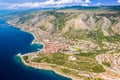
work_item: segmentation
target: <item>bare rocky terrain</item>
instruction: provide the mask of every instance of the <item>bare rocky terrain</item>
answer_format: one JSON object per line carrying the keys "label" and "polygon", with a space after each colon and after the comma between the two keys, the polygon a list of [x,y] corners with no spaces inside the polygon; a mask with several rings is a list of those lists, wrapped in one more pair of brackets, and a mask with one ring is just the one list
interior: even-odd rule
{"label": "bare rocky terrain", "polygon": [[[103,44],[105,42],[114,42],[114,44],[119,45],[120,37],[119,38],[120,32],[120,18],[119,11],[101,10],[75,10],[70,9],[66,10],[58,10],[50,11],[52,10],[42,11],[33,12],[25,14],[24,14],[20,16],[16,16],[11,19],[8,21],[9,23],[18,27],[22,29],[33,33],[36,37],[36,41],[39,42],[44,39],[50,39],[51,36],[54,40],[54,37],[58,37],[61,38],[67,42],[68,42],[68,40],[77,42],[77,44],[81,44],[83,42],[83,44],[87,42],[79,41],[81,40],[85,40],[89,41],[92,46],[99,46]],[[76,43],[73,42],[74,46]],[[95,45],[91,44],[94,43]],[[117,43],[117,44],[115,43],[116,41]],[[109,46],[112,47],[112,46],[113,45]],[[89,48],[91,47],[89,46],[88,46]],[[85,47],[86,48],[87,44]],[[66,39],[63,39],[64,38]]]}

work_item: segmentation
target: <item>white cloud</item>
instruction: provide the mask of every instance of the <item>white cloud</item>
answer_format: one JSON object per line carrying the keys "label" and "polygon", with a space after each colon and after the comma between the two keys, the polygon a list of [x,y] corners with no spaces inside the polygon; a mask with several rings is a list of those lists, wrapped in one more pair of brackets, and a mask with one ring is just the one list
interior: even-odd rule
{"label": "white cloud", "polygon": [[81,0],[74,0],[74,2],[78,2],[78,3],[83,1]]}
{"label": "white cloud", "polygon": [[40,8],[45,7],[57,7],[61,6],[59,7],[66,5],[77,4],[81,5],[85,6],[83,5],[88,6],[88,4],[92,1],[88,0],[57,0],[59,1],[51,0],[46,0],[48,1],[41,2],[37,2],[33,3],[29,2],[25,3],[20,3],[12,4],[7,7],[7,9],[13,9],[26,8],[35,8],[42,7]]}
{"label": "white cloud", "polygon": [[85,3],[91,3],[91,1],[89,0],[85,0]]}
{"label": "white cloud", "polygon": [[86,3],[84,3],[80,6],[88,6],[88,4]]}
{"label": "white cloud", "polygon": [[119,3],[120,3],[120,0],[116,1]]}

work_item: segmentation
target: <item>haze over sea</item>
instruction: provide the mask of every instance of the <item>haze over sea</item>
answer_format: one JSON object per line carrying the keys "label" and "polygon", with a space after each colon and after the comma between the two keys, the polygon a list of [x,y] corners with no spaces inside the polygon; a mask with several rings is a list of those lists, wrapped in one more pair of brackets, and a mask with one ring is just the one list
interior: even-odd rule
{"label": "haze over sea", "polygon": [[20,61],[20,59],[16,58],[15,59],[15,55],[22,52],[22,53],[26,53],[30,52],[37,51],[38,47],[40,49],[42,49],[43,46],[39,44],[31,44],[34,39],[34,36],[32,34],[22,31],[18,28],[16,28],[6,23],[5,21],[1,20],[0,21],[0,80],[71,80],[69,79],[56,74],[52,71],[39,70],[24,66]]}

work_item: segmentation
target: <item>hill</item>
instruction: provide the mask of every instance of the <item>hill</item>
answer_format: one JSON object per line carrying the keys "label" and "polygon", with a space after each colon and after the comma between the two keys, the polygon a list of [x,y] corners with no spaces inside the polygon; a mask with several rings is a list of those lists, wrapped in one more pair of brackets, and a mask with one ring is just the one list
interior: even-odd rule
{"label": "hill", "polygon": [[[40,42],[44,43],[45,47],[40,53],[38,58],[34,58],[31,60],[31,56],[29,56],[31,61],[33,62],[53,64],[56,65],[51,67],[55,69],[55,70],[63,72],[64,74],[69,71],[72,73],[68,74],[69,75],[80,76],[78,77],[86,79],[90,78],[91,79],[94,78],[100,80],[97,78],[106,79],[114,78],[116,79],[120,78],[119,72],[115,71],[114,70],[114,66],[119,67],[118,63],[113,66],[111,66],[113,61],[112,58],[110,58],[102,56],[103,54],[107,54],[113,57],[119,55],[120,47],[120,15],[119,6],[112,6],[92,7],[87,7],[74,6],[70,7],[67,7],[59,9],[49,10],[41,10],[33,11],[19,15],[13,15],[13,17],[5,17],[8,21],[8,23],[18,27],[26,31],[31,32],[35,35],[36,39],[35,38],[35,42]],[[61,68],[62,69],[58,70],[57,67],[61,67],[59,66],[66,67],[65,69]],[[101,57],[98,56],[101,56],[106,59],[104,59],[102,63],[101,61]],[[79,73],[79,75],[78,74],[79,71],[86,71],[84,74],[84,72]],[[49,54],[42,54],[44,53],[51,53]],[[77,71],[76,73],[72,72],[72,71]],[[55,59],[59,59],[56,62]],[[89,71],[91,73],[85,73]],[[118,76],[113,75],[114,73]],[[110,65],[106,67],[105,65]],[[89,74],[93,77],[91,78]],[[86,77],[85,74],[88,74]],[[66,64],[63,63],[66,62]],[[109,72],[110,74],[107,73]]]}

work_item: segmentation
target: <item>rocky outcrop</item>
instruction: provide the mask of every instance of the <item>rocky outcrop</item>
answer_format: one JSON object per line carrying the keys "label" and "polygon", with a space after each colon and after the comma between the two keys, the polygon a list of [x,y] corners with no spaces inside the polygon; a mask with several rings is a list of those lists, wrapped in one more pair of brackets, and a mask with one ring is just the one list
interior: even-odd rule
{"label": "rocky outcrop", "polygon": [[120,22],[118,23],[113,27],[112,28],[113,32],[116,34],[120,35]]}

